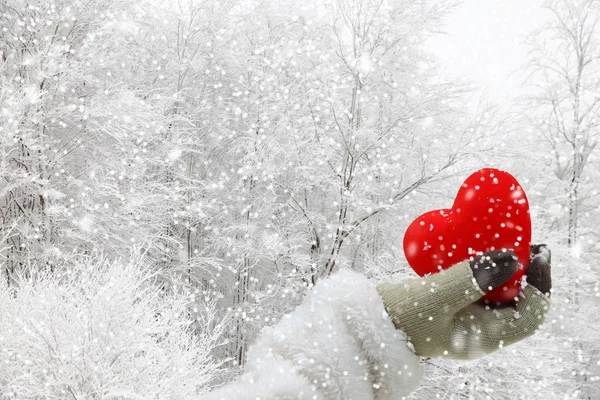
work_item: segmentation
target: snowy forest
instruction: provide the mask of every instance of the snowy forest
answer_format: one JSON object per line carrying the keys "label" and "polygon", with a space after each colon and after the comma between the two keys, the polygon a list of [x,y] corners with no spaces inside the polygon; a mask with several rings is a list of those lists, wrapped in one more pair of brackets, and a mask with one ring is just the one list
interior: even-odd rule
{"label": "snowy forest", "polygon": [[401,280],[414,275],[401,249],[404,229],[425,211],[450,206],[462,181],[480,167],[508,170],[523,186],[529,199],[534,243],[547,243],[552,250],[553,305],[545,324],[535,336],[474,362],[426,358],[426,379],[410,399],[600,399],[600,233],[600,148],[600,0],[549,0],[545,5],[550,17],[541,28],[523,35],[531,51],[522,61],[520,94],[501,104],[473,94],[479,89],[475,83],[449,76],[426,43],[444,31],[444,20],[462,5],[449,0],[0,0],[0,399],[193,399],[239,374],[249,346],[263,327],[271,325],[297,306],[314,284],[343,267],[357,271],[374,280]]}

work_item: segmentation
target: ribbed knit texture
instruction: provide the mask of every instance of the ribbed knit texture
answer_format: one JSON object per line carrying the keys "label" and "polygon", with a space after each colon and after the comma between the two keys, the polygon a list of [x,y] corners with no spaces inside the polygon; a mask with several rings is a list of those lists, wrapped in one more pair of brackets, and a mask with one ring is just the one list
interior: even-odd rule
{"label": "ribbed knit texture", "polygon": [[443,357],[457,359],[471,359],[481,357],[530,336],[543,322],[550,306],[550,299],[529,284],[525,287],[516,306],[499,309],[487,309],[482,305],[473,303],[485,294],[478,286],[468,262],[464,262],[450,268],[424,278],[408,280],[398,284],[379,284],[377,289],[396,328],[407,334],[415,349],[417,355],[424,357]]}

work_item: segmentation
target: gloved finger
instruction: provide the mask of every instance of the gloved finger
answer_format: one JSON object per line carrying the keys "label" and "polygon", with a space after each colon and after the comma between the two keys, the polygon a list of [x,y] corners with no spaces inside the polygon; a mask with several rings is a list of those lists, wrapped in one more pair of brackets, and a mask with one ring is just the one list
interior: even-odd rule
{"label": "gloved finger", "polygon": [[551,266],[544,254],[540,253],[534,256],[530,261],[526,273],[526,280],[528,284],[533,286],[539,290],[542,293],[550,296],[552,286],[551,273]]}
{"label": "gloved finger", "polygon": [[518,259],[514,251],[507,249],[494,250],[483,253],[472,258],[469,262],[475,279],[480,288],[485,292],[499,287],[511,278],[518,269]]}
{"label": "gloved finger", "polygon": [[532,244],[530,247],[530,259],[533,259],[535,256],[540,255],[544,257],[548,263],[551,263],[551,251],[549,247],[545,244]]}

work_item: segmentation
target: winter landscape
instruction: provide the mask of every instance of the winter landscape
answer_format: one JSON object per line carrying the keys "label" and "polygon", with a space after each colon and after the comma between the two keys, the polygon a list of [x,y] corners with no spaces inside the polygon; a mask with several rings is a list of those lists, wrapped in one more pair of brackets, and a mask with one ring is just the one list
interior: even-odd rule
{"label": "winter landscape", "polygon": [[[528,25],[515,28],[509,19],[499,23],[494,14],[526,22],[515,1],[486,6],[489,14],[477,14],[482,2],[433,0],[0,0],[0,399],[196,399],[240,374],[258,334],[301,304],[314,285],[347,268],[375,282],[398,282],[416,275],[406,261],[402,238],[411,221],[429,210],[450,208],[462,182],[476,170],[489,167],[508,171],[520,182],[529,200],[533,243],[546,243],[552,251],[552,306],[544,324],[533,336],[477,360],[421,359],[425,377],[408,399],[485,400],[600,399],[600,200],[600,0],[550,0],[528,8]],[[490,25],[490,32],[465,29]],[[495,36],[506,29],[513,37]]]}

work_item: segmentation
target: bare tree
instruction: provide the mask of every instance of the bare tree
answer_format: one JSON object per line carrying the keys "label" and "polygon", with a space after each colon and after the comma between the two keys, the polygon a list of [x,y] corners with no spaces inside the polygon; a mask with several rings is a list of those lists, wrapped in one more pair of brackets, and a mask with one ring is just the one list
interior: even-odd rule
{"label": "bare tree", "polygon": [[531,36],[533,46],[527,66],[529,84],[533,90],[528,97],[529,107],[533,112],[529,114],[530,121],[537,131],[550,145],[553,156],[554,174],[566,184],[567,231],[567,242],[570,247],[576,246],[578,235],[578,228],[581,217],[581,207],[584,206],[585,194],[582,190],[584,172],[597,146],[600,135],[598,112],[600,108],[600,25],[600,2],[596,0],[587,0],[575,2],[566,0],[554,0],[546,3],[545,7],[552,13],[553,19]]}

